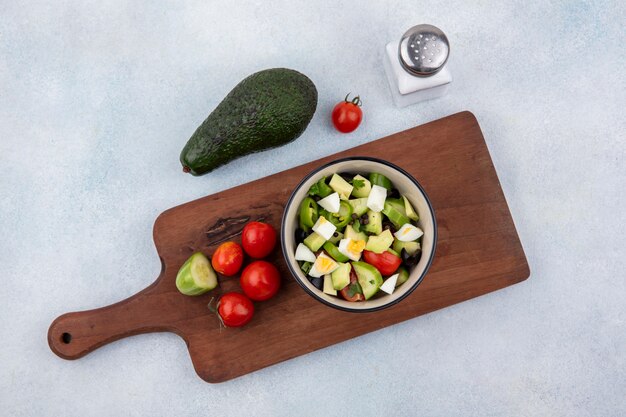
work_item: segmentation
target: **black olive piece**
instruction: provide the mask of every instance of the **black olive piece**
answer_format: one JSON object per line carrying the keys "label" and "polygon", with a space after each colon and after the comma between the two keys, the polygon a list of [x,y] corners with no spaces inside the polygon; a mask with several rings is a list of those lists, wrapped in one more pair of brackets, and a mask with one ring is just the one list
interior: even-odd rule
{"label": "black olive piece", "polygon": [[307,234],[303,229],[299,228],[298,227],[295,231],[295,239],[297,243],[302,243],[307,236]]}
{"label": "black olive piece", "polygon": [[417,264],[418,262],[418,257],[416,256],[410,256],[404,247],[401,252],[401,257],[404,264],[409,267]]}
{"label": "black olive piece", "polygon": [[361,219],[368,219],[368,215],[367,214],[363,214],[361,217]]}
{"label": "black olive piece", "polygon": [[310,281],[312,284],[313,285],[320,290],[324,289],[323,288],[323,279],[320,277],[312,277],[311,276]]}
{"label": "black olive piece", "polygon": [[400,194],[398,190],[396,188],[392,188],[389,192],[388,190],[388,196],[392,198],[400,198]]}
{"label": "black olive piece", "polygon": [[359,216],[355,213],[354,213],[351,215],[352,219],[357,219],[358,217]]}
{"label": "black olive piece", "polygon": [[336,237],[340,236],[339,235],[338,232],[334,232],[333,236]]}
{"label": "black olive piece", "polygon": [[367,219],[363,219],[361,223],[364,225],[365,225],[369,224],[369,220]]}
{"label": "black olive piece", "polygon": [[353,177],[348,174],[347,174],[341,173],[343,174],[339,174],[342,178],[348,182],[352,181]]}

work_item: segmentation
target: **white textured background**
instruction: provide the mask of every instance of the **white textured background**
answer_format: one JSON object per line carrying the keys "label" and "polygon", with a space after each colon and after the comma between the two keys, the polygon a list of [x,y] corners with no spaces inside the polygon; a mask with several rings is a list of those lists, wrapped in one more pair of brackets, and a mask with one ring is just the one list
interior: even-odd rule
{"label": "white textured background", "polygon": [[[625,2],[594,1],[433,2],[429,1],[197,1],[191,2],[1,1],[0,6],[0,391],[1,416],[186,416],[213,415],[294,416],[299,409],[303,415],[372,416],[532,415],[545,416],[626,416],[626,166]],[[168,208],[467,108],[479,118],[531,267],[532,277],[524,283],[228,382],[211,386],[195,376],[183,341],[171,333],[138,336],[108,345],[77,361],[61,361],[47,347],[46,332],[51,321],[61,313],[106,305],[126,297],[150,284],[161,268],[150,237],[154,218]],[[200,179],[182,174],[177,155],[194,129],[240,79],[261,68],[287,66],[308,74],[318,87],[320,103],[310,127],[300,139],[282,148],[241,159]],[[439,25],[451,38],[454,84],[448,97],[400,110],[393,107],[381,63],[384,44],[422,21]],[[329,109],[349,91],[362,95],[366,121],[356,133],[342,136],[329,127]]]}

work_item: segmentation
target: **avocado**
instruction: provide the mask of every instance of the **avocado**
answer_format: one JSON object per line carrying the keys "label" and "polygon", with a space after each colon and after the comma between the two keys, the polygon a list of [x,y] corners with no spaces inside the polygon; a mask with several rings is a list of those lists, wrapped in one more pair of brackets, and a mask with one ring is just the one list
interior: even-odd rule
{"label": "avocado", "polygon": [[[352,192],[352,195],[357,198],[367,198],[371,190],[371,182],[363,176],[357,174],[353,179],[353,184],[354,188]],[[354,186],[355,181],[363,181],[363,187],[358,187]]]}
{"label": "avocado", "polygon": [[229,93],[193,134],[181,152],[180,159],[184,171],[196,175],[205,174],[239,157],[289,143],[301,135],[311,120],[317,107],[318,95],[315,86],[309,78],[294,70],[283,68],[275,68],[254,73],[243,80]]}
{"label": "avocado", "polygon": [[393,243],[393,250],[397,252],[397,253],[401,253],[402,249],[405,249],[408,255],[411,256],[415,255],[421,248],[420,243],[416,241],[407,242],[403,242],[395,239]]}
{"label": "avocado", "polygon": [[350,279],[351,265],[348,263],[340,263],[337,269],[331,273],[332,282],[334,290],[340,290],[344,288],[350,284]]}
{"label": "avocado", "polygon": [[362,226],[364,231],[370,233],[377,235],[382,232],[382,217],[381,213],[378,213],[370,210],[367,212],[368,220],[368,224]]}
{"label": "avocado", "polygon": [[352,262],[352,266],[357,274],[358,281],[361,287],[366,300],[371,298],[379,289],[383,282],[382,276],[378,270],[370,264],[363,262]]}
{"label": "avocado", "polygon": [[387,251],[393,242],[394,238],[390,231],[388,229],[377,236],[370,236],[364,249],[379,254]]}
{"label": "avocado", "polygon": [[323,292],[327,294],[336,296],[337,295],[337,291],[333,288],[333,280],[332,282],[331,274],[326,274],[325,276],[324,274]]}
{"label": "avocado", "polygon": [[356,232],[352,226],[351,225],[347,225],[345,231],[345,235],[344,235],[346,239],[349,238],[356,241],[356,240],[360,240],[367,241],[368,239],[367,235],[363,232]]}
{"label": "avocado", "polygon": [[419,216],[412,206],[407,197],[403,195],[402,198],[404,201],[406,215],[412,220],[417,221],[419,220]]}
{"label": "avocado", "polygon": [[319,250],[322,246],[326,240],[325,241],[324,237],[313,231],[310,235],[305,238],[303,242],[311,251],[315,252]]}
{"label": "avocado", "polygon": [[344,199],[348,199],[354,187],[350,184],[338,174],[333,174],[329,184],[332,189],[339,194],[340,198]]}

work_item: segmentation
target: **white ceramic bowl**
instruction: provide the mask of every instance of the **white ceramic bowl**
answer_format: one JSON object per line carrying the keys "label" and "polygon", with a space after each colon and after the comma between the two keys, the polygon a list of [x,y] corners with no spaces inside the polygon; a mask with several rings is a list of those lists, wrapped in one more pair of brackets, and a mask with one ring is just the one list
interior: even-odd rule
{"label": "white ceramic bowl", "polygon": [[[437,227],[433,208],[426,194],[420,184],[409,174],[401,168],[383,160],[367,157],[352,157],[334,161],[318,168],[306,176],[298,185],[287,202],[283,216],[281,228],[281,238],[282,250],[287,264],[292,274],[301,287],[314,298],[327,305],[341,310],[353,312],[369,312],[379,310],[394,305],[409,295],[423,280],[434,258],[437,236]],[[420,218],[418,225],[424,232],[422,239],[422,255],[419,262],[410,272],[409,280],[395,289],[393,294],[380,296],[361,302],[349,302],[339,297],[327,295],[313,285],[301,270],[295,258],[295,251],[297,244],[295,238],[295,232],[298,227],[298,209],[301,202],[306,196],[309,188],[323,176],[331,176],[335,173],[366,174],[377,172],[389,178],[402,195],[406,196],[418,213]]]}

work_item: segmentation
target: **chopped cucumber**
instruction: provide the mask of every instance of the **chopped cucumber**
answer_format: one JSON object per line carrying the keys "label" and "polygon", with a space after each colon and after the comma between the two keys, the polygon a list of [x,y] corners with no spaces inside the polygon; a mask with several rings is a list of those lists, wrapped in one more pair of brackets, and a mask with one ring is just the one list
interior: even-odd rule
{"label": "chopped cucumber", "polygon": [[310,235],[305,238],[303,242],[311,251],[315,252],[319,250],[325,242],[326,240],[324,237],[313,231]]}
{"label": "chopped cucumber", "polygon": [[348,200],[348,202],[352,207],[353,211],[356,215],[360,217],[368,211],[367,202],[367,198],[356,198],[358,199],[354,199]]}
{"label": "chopped cucumber", "polygon": [[397,287],[401,285],[408,280],[409,276],[409,274],[408,270],[404,267],[400,267],[397,272],[398,274],[399,275],[395,286]]}
{"label": "chopped cucumber", "polygon": [[340,232],[336,231],[333,235],[328,241],[336,245],[344,236],[344,234]]}
{"label": "chopped cucumber", "polygon": [[382,276],[378,270],[373,266],[365,262],[352,262],[352,266],[357,274],[358,281],[363,292],[363,294],[366,300],[370,299],[379,289],[383,282]]}
{"label": "chopped cucumber", "polygon": [[382,231],[382,217],[381,213],[377,213],[371,210],[367,211],[368,220],[368,224],[362,226],[362,230],[369,233],[376,235],[380,234]]}
{"label": "chopped cucumber", "polygon": [[391,190],[392,188],[392,184],[391,182],[388,178],[381,174],[377,173],[370,173],[369,178],[370,183],[371,181],[371,185],[378,185],[387,189],[387,190]]}
{"label": "chopped cucumber", "polygon": [[414,256],[417,252],[421,250],[421,246],[418,241],[404,242],[395,239],[393,243],[393,250],[397,252],[397,253],[401,253],[403,248],[409,256]]}
{"label": "chopped cucumber", "polygon": [[217,287],[218,283],[217,279],[217,275],[213,269],[210,262],[204,254],[197,252],[192,255],[182,266],[178,272],[176,279],[176,288],[183,294],[191,296],[199,295],[207,292]]}
{"label": "chopped cucumber", "polygon": [[403,225],[411,222],[404,212],[404,206],[399,206],[395,204],[391,201],[385,201],[384,209],[382,211],[398,230]]}

